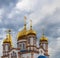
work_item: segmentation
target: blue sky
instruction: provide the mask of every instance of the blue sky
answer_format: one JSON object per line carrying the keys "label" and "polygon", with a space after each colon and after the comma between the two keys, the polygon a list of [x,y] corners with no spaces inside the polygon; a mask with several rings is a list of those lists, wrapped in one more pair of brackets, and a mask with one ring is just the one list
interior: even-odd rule
{"label": "blue sky", "polygon": [[[50,58],[59,58],[60,57],[59,53],[60,55],[60,0],[0,0],[0,43],[1,41],[0,47],[2,51],[2,43],[2,42],[5,37],[6,32],[4,32],[8,29],[12,29],[13,40],[17,39],[16,38],[17,32],[23,28],[24,22],[24,16],[27,16],[27,27],[29,30],[29,26],[30,18],[32,20],[33,24],[33,29],[37,31],[37,35],[38,39],[41,37],[42,31],[43,26],[45,30],[45,35],[48,37],[49,41],[49,50]],[[1,50],[0,55],[2,55],[2,52]]]}

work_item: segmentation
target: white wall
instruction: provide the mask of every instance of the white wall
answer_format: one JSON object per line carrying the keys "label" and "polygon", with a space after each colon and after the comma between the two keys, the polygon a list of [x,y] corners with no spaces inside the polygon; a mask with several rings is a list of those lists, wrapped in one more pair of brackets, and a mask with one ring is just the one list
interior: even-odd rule
{"label": "white wall", "polygon": [[17,58],[19,58],[18,55],[18,50],[13,50],[10,52],[9,53],[9,58],[11,58],[11,53],[14,51],[17,55]]}
{"label": "white wall", "polygon": [[21,58],[25,57],[24,58],[30,57],[28,58],[31,58],[31,53],[26,53],[24,54],[23,55],[22,53]]}

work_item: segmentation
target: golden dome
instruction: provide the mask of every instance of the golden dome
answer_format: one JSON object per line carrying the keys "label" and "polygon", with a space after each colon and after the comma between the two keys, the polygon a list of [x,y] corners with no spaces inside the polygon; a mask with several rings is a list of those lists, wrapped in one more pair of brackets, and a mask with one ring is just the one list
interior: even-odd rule
{"label": "golden dome", "polygon": [[32,20],[30,20],[30,30],[27,31],[27,35],[30,34],[35,34],[36,36],[36,32],[32,29]]}
{"label": "golden dome", "polygon": [[17,38],[21,37],[26,35],[27,31],[26,29],[21,30],[23,31],[18,32]]}
{"label": "golden dome", "polygon": [[44,31],[44,27],[42,30],[42,38],[41,36],[40,41],[48,41],[48,39],[49,38],[45,37]]}
{"label": "golden dome", "polygon": [[7,39],[9,38],[5,38],[3,42],[4,43],[9,43],[11,42]]}
{"label": "golden dome", "polygon": [[40,39],[40,41],[49,41],[47,40],[49,39],[44,36],[43,35]]}
{"label": "golden dome", "polygon": [[21,39],[19,37],[25,36],[27,32],[26,27],[26,16],[24,16],[24,29],[22,31],[18,32],[17,39]]}
{"label": "golden dome", "polygon": [[36,32],[35,31],[31,29],[32,30],[28,30],[27,32],[27,36],[29,34],[35,34],[36,36]]}
{"label": "golden dome", "polygon": [[42,38],[41,36],[40,41],[48,41],[48,40],[47,36],[46,38],[43,31]]}
{"label": "golden dome", "polygon": [[8,30],[8,34],[7,34],[5,39],[4,39],[3,43],[10,43],[12,47],[12,37],[10,33],[12,31]]}

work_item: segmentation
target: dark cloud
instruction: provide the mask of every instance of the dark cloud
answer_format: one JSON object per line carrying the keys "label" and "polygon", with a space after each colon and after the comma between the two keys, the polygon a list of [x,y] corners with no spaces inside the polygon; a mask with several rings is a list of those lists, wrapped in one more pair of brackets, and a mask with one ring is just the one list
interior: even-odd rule
{"label": "dark cloud", "polygon": [[0,8],[3,7],[8,7],[12,5],[15,5],[16,4],[18,0],[0,0]]}

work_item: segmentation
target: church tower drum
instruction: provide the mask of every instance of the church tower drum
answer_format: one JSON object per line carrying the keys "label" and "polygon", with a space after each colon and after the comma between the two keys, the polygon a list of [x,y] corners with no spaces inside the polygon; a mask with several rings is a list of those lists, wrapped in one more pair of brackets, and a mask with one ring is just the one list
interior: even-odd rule
{"label": "church tower drum", "polygon": [[42,48],[44,52],[45,57],[46,56],[50,56],[48,54],[48,38],[45,37],[44,32],[43,30],[43,33],[40,39],[40,44],[39,42],[40,48]]}
{"label": "church tower drum", "polygon": [[8,53],[12,47],[12,45],[11,34],[10,35],[11,30],[6,31],[9,33],[6,35],[6,37],[3,42],[3,58],[6,57],[8,57],[9,54]]}
{"label": "church tower drum", "polygon": [[24,26],[23,30],[19,31],[17,37],[17,48],[20,48],[20,51],[25,50],[26,50],[26,42],[27,44],[26,39],[27,39],[26,34],[27,33],[26,26],[26,16],[24,16]]}
{"label": "church tower drum", "polygon": [[36,50],[37,46],[36,48],[36,39],[37,41],[36,33],[32,28],[32,20],[30,20],[30,30],[27,31],[27,46],[28,50]]}
{"label": "church tower drum", "polygon": [[[30,51],[31,55],[31,58],[35,58],[35,57],[38,53],[38,52],[37,49],[38,51],[37,46],[37,42],[36,44],[37,38],[36,33],[32,28],[32,20],[30,20],[30,30],[27,31],[27,50]],[[34,55],[35,55],[35,56],[34,57]]]}

